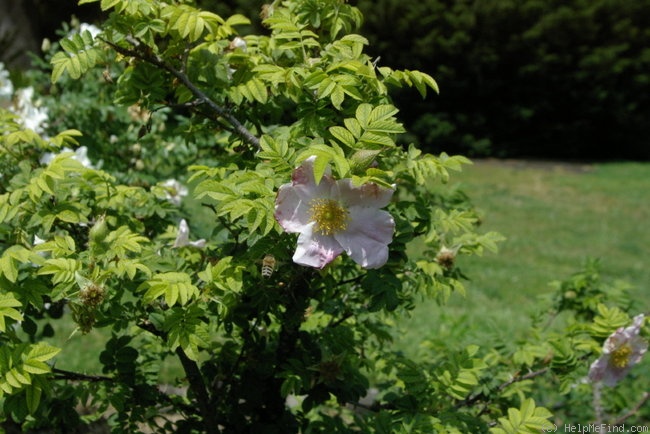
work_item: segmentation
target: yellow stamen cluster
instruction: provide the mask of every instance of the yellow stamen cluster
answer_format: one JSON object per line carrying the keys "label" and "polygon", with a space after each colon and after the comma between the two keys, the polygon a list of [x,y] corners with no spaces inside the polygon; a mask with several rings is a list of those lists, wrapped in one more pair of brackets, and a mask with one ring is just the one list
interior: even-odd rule
{"label": "yellow stamen cluster", "polygon": [[312,221],[316,222],[315,230],[322,235],[330,236],[347,228],[348,212],[338,201],[330,199],[315,199],[310,202],[310,208],[309,213]]}
{"label": "yellow stamen cluster", "polygon": [[619,368],[624,368],[628,366],[629,362],[631,356],[633,351],[629,344],[626,344],[611,353],[611,363],[614,367]]}

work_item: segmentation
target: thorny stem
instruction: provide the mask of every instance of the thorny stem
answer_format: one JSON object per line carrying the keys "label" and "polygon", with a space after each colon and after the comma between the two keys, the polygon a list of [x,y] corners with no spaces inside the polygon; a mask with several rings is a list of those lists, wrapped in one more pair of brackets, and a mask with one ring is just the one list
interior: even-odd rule
{"label": "thorny stem", "polygon": [[[201,372],[196,362],[195,362],[188,357],[179,345],[175,351],[182,365],[190,385],[190,389],[195,395],[195,400],[199,408],[200,413],[202,417],[205,428],[205,433],[210,434],[218,434],[219,431],[215,412],[212,409],[207,387]],[[148,331],[154,335],[166,340],[166,333],[157,330],[153,324],[147,322],[138,324],[141,329]]]}
{"label": "thorny stem", "polygon": [[209,434],[217,434],[219,432],[215,413],[211,407],[210,403],[210,399],[204,379],[197,364],[188,357],[180,346],[176,348],[176,353],[180,360],[189,381],[191,390],[196,396],[196,403],[197,403],[204,422],[205,432]]}
{"label": "thorny stem", "polygon": [[[134,50],[122,47],[104,39],[102,40],[119,53],[126,56],[139,58],[163,69],[169,72],[183,84],[202,103],[208,106],[210,110],[224,119],[233,126],[235,133],[240,136],[243,140],[257,148],[260,147],[259,139],[252,133],[236,118],[226,109],[216,103],[194,84],[185,73],[175,68],[158,55],[149,52],[145,50]],[[140,42],[132,38],[126,38],[136,49],[142,46]]]}
{"label": "thorny stem", "polygon": [[103,381],[113,381],[114,379],[110,377],[99,375],[91,375],[78,373],[60,369],[56,368],[53,368],[52,371],[55,375],[55,379],[63,380],[80,381],[98,382]]}

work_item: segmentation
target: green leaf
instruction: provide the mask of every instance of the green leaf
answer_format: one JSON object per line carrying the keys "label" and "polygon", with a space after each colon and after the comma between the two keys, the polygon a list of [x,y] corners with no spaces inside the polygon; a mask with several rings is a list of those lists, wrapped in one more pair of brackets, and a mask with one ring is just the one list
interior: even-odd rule
{"label": "green leaf", "polygon": [[396,86],[401,87],[404,85],[411,87],[415,86],[416,88],[423,98],[427,96],[427,88],[430,88],[439,94],[439,89],[435,80],[429,75],[423,72],[406,70],[402,71],[394,71],[389,68],[381,67],[383,68],[379,68],[380,73],[385,77],[385,82]]}
{"label": "green leaf", "polygon": [[14,368],[5,373],[5,377],[4,378],[5,382],[13,388],[18,389],[22,388],[23,387],[23,383],[16,377],[17,370]]}
{"label": "green leaf", "polygon": [[623,327],[629,324],[630,320],[629,316],[623,311],[617,307],[608,308],[605,304],[599,303],[597,306],[598,315],[593,319],[593,324],[589,325],[588,329],[591,335],[595,337],[606,337],[610,335],[620,327]]}
{"label": "green leaf", "polygon": [[9,293],[5,294],[0,294],[0,332],[6,332],[5,316],[16,321],[23,321],[23,315],[17,310],[13,308],[22,306],[21,302],[16,299],[13,294]]}
{"label": "green leaf", "polygon": [[381,105],[372,109],[372,111],[369,117],[369,122],[385,121],[392,118],[399,110],[395,107],[391,105]]}
{"label": "green leaf", "polygon": [[248,25],[251,23],[250,18],[249,20],[246,16],[239,14],[235,14],[226,19],[225,23],[227,26]]}
{"label": "green leaf", "polygon": [[44,362],[49,360],[58,354],[61,350],[61,349],[42,342],[36,344],[31,346],[29,351],[24,355],[25,361],[35,361]]}
{"label": "green leaf", "polygon": [[128,252],[139,253],[143,250],[141,244],[150,241],[145,237],[134,233],[126,226],[122,226],[117,229],[109,233],[105,239],[105,243],[110,246],[109,251],[115,256],[122,257],[126,256]]}
{"label": "green leaf", "polygon": [[50,366],[43,362],[36,359],[29,359],[24,361],[22,366],[23,370],[32,374],[46,374],[51,371]]}
{"label": "green leaf", "polygon": [[352,118],[348,118],[344,120],[345,127],[351,132],[354,137],[358,139],[362,134],[362,128],[360,122],[356,119]]}
{"label": "green leaf", "polygon": [[[101,8],[104,12],[105,11],[111,8],[120,3],[121,3],[122,0],[101,0]],[[97,0],[93,0],[95,1]]]}
{"label": "green leaf", "polygon": [[430,379],[426,371],[413,361],[406,359],[400,359],[397,368],[397,376],[404,384],[404,386],[407,391],[416,395],[426,393],[430,384]]}
{"label": "green leaf", "polygon": [[86,31],[81,34],[76,33],[71,36],[60,41],[61,46],[65,51],[56,53],[50,61],[53,66],[53,70],[51,79],[52,83],[56,83],[64,72],[67,72],[72,79],[77,79],[102,59],[103,54],[101,50],[93,46],[93,39],[89,32]]}
{"label": "green leaf", "polygon": [[324,99],[331,95],[334,90],[336,86],[336,82],[327,77],[321,81],[317,90],[319,99]]}
{"label": "green leaf", "polygon": [[185,309],[173,308],[163,324],[163,329],[168,332],[168,343],[171,349],[173,350],[180,346],[187,357],[198,362],[200,349],[209,347],[210,337],[207,326],[203,319],[206,313],[202,308],[194,304]]}
{"label": "green leaf", "polygon": [[0,276],[4,276],[8,280],[14,284],[18,279],[19,263],[24,263],[29,261],[31,255],[29,250],[19,245],[13,245],[5,250],[0,258]]}
{"label": "green leaf", "polygon": [[331,94],[331,100],[332,104],[335,108],[340,110],[343,102],[345,98],[345,93],[343,87],[339,85],[336,85],[332,93]]}
{"label": "green leaf", "polygon": [[314,162],[314,176],[316,183],[319,183],[326,170],[328,164],[333,163],[336,168],[339,175],[342,178],[347,176],[350,170],[349,163],[342,149],[335,144],[329,146],[322,144],[314,144],[304,149],[297,157],[298,162],[305,160],[311,156],[315,156],[316,158]]}
{"label": "green leaf", "polygon": [[149,287],[142,300],[146,303],[150,303],[159,297],[164,296],[165,302],[170,307],[177,304],[184,305],[188,303],[191,299],[199,295],[198,288],[192,284],[190,276],[186,273],[174,272],[155,274],[153,278],[143,283],[139,289]]}
{"label": "green leaf", "polygon": [[56,284],[63,283],[70,283],[75,282],[75,273],[81,269],[81,265],[77,260],[69,258],[50,258],[45,261],[45,265],[39,269],[37,274],[42,275],[52,275],[52,282]]}
{"label": "green leaf", "polygon": [[187,5],[169,5],[163,9],[161,16],[167,20],[169,30],[177,32],[181,38],[187,38],[189,42],[194,42],[200,39],[206,31],[212,32],[216,32],[223,23],[224,25],[224,20],[218,15],[213,13],[196,9]]}
{"label": "green leaf", "polygon": [[543,430],[551,430],[555,427],[548,420],[553,414],[543,407],[536,407],[533,398],[528,398],[523,401],[519,409],[513,408],[508,408],[508,418],[503,417],[499,418],[500,426],[489,429],[492,434],[536,434]]}
{"label": "green leaf", "polygon": [[373,109],[372,105],[366,103],[358,105],[355,115],[356,118],[362,128],[367,128],[371,120],[371,116]]}
{"label": "green leaf", "polygon": [[329,128],[330,133],[338,140],[343,144],[350,147],[354,147],[356,140],[354,135],[347,129],[340,126],[334,126]]}
{"label": "green leaf", "polygon": [[268,93],[265,85],[264,85],[259,79],[255,78],[248,81],[245,85],[253,99],[263,104],[267,102],[268,98]]}
{"label": "green leaf", "polygon": [[31,385],[26,388],[26,402],[28,410],[32,414],[36,413],[40,403],[42,394],[42,390],[39,386]]}

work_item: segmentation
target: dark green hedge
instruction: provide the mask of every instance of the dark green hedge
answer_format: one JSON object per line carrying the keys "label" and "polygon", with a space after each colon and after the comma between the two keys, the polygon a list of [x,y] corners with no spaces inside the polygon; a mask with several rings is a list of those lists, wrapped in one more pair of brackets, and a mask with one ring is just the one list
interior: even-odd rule
{"label": "dark green hedge", "polygon": [[[371,41],[369,52],[380,58],[378,63],[397,68],[417,69],[430,73],[439,83],[442,92],[423,101],[415,91],[397,91],[394,95],[411,135],[403,140],[418,141],[426,150],[467,154],[471,156],[520,156],[554,158],[608,159],[650,159],[650,0],[349,0],[363,11],[365,22],[362,32]],[[196,0],[199,5],[225,15],[238,12],[255,19],[250,30],[261,31],[258,15],[264,0]],[[40,12],[53,5],[44,0],[25,0],[35,4],[34,10]],[[58,23],[61,15],[38,13]]]}
{"label": "dark green hedge", "polygon": [[365,15],[364,33],[371,41],[371,52],[381,57],[380,62],[396,67],[420,69],[434,75],[441,88],[441,95],[422,102],[413,92],[400,92],[397,96],[398,105],[406,115],[416,139],[432,150],[494,156],[529,156],[549,158],[620,159],[650,159],[650,0],[359,0],[357,4]]}

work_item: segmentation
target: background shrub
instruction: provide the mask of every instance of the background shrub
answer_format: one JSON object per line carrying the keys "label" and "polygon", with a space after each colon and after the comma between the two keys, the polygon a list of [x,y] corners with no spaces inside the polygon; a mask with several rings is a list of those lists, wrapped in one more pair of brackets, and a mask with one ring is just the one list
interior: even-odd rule
{"label": "background shrub", "polygon": [[631,2],[604,0],[539,1],[535,0],[495,2],[428,0],[422,2],[393,0],[359,0],[359,6],[366,16],[363,32],[371,41],[371,53],[382,58],[378,62],[425,71],[435,76],[442,90],[438,97],[422,101],[409,91],[396,94],[396,100],[415,136],[425,147],[475,155],[602,159],[607,158],[650,158],[650,150],[647,145],[649,105],[647,86],[649,81],[650,3],[646,0]]}

